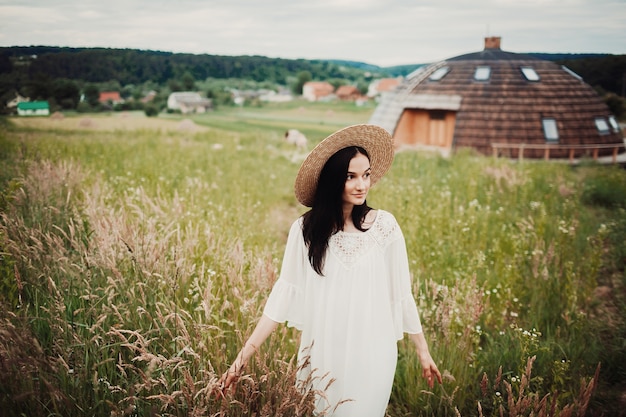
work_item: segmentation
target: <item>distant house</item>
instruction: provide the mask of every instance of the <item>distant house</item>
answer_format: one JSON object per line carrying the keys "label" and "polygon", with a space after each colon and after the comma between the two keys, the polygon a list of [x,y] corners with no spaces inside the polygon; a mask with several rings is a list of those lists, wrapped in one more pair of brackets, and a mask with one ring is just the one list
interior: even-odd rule
{"label": "distant house", "polygon": [[157,95],[157,92],[153,90],[151,90],[143,97],[142,97],[140,101],[145,104],[150,102],[154,100],[154,99]]}
{"label": "distant house", "polygon": [[355,101],[361,98],[361,94],[358,88],[354,86],[346,85],[338,87],[335,93],[337,97],[341,100],[346,101]]}
{"label": "distant house", "polygon": [[263,91],[259,97],[260,100],[266,102],[287,102],[293,100],[293,96],[289,90],[282,88],[277,92],[271,90],[267,91]]}
{"label": "distant house", "polygon": [[98,101],[103,104],[115,105],[118,104],[123,103],[124,101],[121,97],[119,92],[113,91],[109,91],[111,92],[100,92]]}
{"label": "distant house", "polygon": [[306,82],[303,86],[303,97],[309,101],[318,101],[333,94],[334,88],[330,83],[326,82],[316,82],[312,81],[310,82]]}
{"label": "distant house", "polygon": [[203,113],[212,108],[212,103],[210,99],[201,97],[199,93],[195,92],[177,92],[169,94],[167,104],[168,110],[177,110],[184,114],[193,113]]}
{"label": "distant house", "polygon": [[397,78],[385,78],[373,81],[368,87],[368,91],[367,95],[370,97],[375,97],[381,94],[392,91],[401,83],[403,79],[401,76]]}
{"label": "distant house", "polygon": [[21,102],[17,103],[17,112],[19,116],[49,116],[50,112],[49,103],[46,101],[34,101],[32,102]]}
{"label": "distant house", "polygon": [[6,103],[6,107],[9,108],[16,108],[18,104],[19,103],[24,102],[28,102],[30,99],[28,97],[24,97],[19,94],[20,93],[15,93],[15,98]]}

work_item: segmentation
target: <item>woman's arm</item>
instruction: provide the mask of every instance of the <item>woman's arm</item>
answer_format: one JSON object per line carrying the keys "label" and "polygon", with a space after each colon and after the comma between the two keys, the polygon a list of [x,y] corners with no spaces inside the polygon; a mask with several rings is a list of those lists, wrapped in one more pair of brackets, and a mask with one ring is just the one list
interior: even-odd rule
{"label": "woman's arm", "polygon": [[262,315],[253,332],[246,342],[233,363],[230,367],[221,377],[219,382],[222,389],[227,389],[237,382],[250,358],[269,336],[277,327],[279,323],[275,322],[265,315]]}
{"label": "woman's arm", "polygon": [[436,365],[429,352],[429,350],[423,331],[422,333],[412,334],[408,335],[415,345],[422,369],[422,374],[427,381],[430,388],[432,389],[434,385],[434,377],[441,385],[442,381],[442,377]]}

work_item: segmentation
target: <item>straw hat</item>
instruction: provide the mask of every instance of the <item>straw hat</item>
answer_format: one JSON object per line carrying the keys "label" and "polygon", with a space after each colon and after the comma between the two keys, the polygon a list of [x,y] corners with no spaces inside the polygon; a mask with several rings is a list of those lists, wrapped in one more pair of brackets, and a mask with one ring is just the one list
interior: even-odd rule
{"label": "straw hat", "polygon": [[299,202],[305,206],[312,207],[319,177],[325,164],[331,156],[341,149],[352,146],[359,146],[366,150],[370,158],[371,174],[371,185],[375,184],[389,169],[393,161],[394,155],[393,140],[390,134],[384,129],[374,125],[361,124],[344,128],[330,135],[316,146],[305,159],[300,168],[295,181],[295,195]]}

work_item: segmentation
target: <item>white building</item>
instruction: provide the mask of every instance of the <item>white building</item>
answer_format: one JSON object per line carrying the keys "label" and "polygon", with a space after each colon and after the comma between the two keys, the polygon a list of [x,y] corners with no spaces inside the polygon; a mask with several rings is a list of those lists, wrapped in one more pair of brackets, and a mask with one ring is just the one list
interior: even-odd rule
{"label": "white building", "polygon": [[193,113],[203,113],[212,108],[212,103],[210,99],[201,97],[199,93],[195,92],[176,92],[170,94],[168,98],[167,105],[168,109],[173,110],[177,110],[184,114]]}

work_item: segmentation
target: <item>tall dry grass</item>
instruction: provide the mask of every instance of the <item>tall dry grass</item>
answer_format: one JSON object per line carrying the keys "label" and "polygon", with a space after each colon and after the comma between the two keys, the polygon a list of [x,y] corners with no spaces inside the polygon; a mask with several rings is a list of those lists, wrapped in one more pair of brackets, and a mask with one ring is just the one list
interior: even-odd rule
{"label": "tall dry grass", "polygon": [[[250,317],[259,315],[259,291],[268,289],[275,277],[276,268],[269,257],[249,259],[237,238],[216,237],[207,224],[178,221],[181,207],[177,197],[170,201],[148,196],[138,188],[125,203],[113,208],[106,203],[114,200],[110,189],[98,181],[79,198],[77,186],[86,176],[79,167],[68,164],[57,166],[48,162],[33,163],[24,177],[20,179],[21,188],[2,217],[3,254],[13,265],[19,300],[17,313],[6,312],[1,330],[6,336],[0,356],[4,367],[2,386],[8,390],[5,399],[13,403],[16,412],[71,415],[92,414],[128,415],[149,412],[177,415],[251,415],[298,415],[311,403],[295,389],[295,372],[292,356],[260,357],[263,381],[247,378],[235,397],[225,399],[212,396],[218,376],[249,329],[237,327],[242,323],[254,324]],[[18,332],[16,322],[25,329],[32,328],[37,337]],[[295,337],[286,331],[277,338]]]}
{"label": "tall dry grass", "polygon": [[[176,137],[166,133],[64,135],[18,129],[1,138],[0,147],[10,150],[13,159],[0,161],[16,173],[3,183],[0,216],[0,403],[14,415],[285,415],[311,415],[313,393],[296,389],[298,332],[281,326],[260,350],[236,392],[217,395],[217,381],[251,331],[277,274],[289,224],[300,212],[290,193],[299,157],[268,135],[253,133],[222,136],[215,133]],[[450,160],[407,153],[399,154],[389,175],[372,191],[371,203],[394,212],[405,232],[417,300],[432,352],[444,374],[444,384],[431,390],[421,381],[419,365],[408,341],[402,343],[388,416],[526,415],[581,416],[612,406],[607,395],[621,377],[619,338],[622,333],[619,262],[620,213],[583,206],[580,179],[595,173],[546,164],[519,165],[461,154]],[[596,295],[598,284],[611,285],[612,304]],[[601,340],[593,343],[594,330],[601,329]],[[497,375],[494,384],[486,376]]]}

